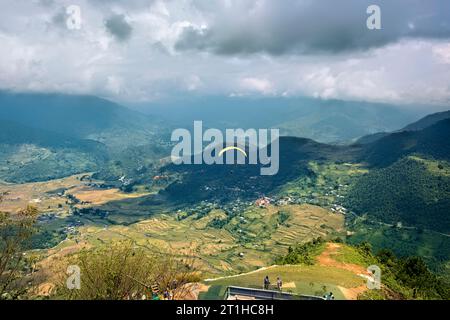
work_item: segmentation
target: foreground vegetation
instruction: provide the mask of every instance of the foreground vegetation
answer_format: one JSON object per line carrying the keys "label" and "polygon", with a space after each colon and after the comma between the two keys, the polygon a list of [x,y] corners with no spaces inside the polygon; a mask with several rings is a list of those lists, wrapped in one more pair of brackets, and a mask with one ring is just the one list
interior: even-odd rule
{"label": "foreground vegetation", "polygon": [[279,276],[283,281],[283,291],[299,295],[310,295],[321,296],[331,291],[337,299],[342,300],[346,298],[339,287],[348,288],[358,287],[364,284],[364,280],[349,271],[341,270],[337,268],[315,265],[311,266],[305,265],[286,265],[272,267],[247,274],[203,282],[208,286],[208,290],[200,294],[199,299],[223,299],[227,286],[237,286],[261,289],[263,288],[263,280],[265,276],[268,276],[271,282],[270,290],[276,290],[276,280]]}
{"label": "foreground vegetation", "polygon": [[[357,297],[360,299],[442,299],[446,300],[450,299],[450,284],[442,277],[435,275],[428,267],[422,258],[418,257],[408,257],[400,258],[396,257],[394,253],[388,249],[383,249],[373,254],[371,244],[363,242],[355,246],[347,245],[341,245],[339,252],[333,257],[336,261],[348,264],[354,264],[366,268],[372,265],[376,265],[381,268],[382,276],[381,280],[382,286],[382,290],[368,290]],[[323,251],[324,244],[321,238],[309,243],[298,245],[290,249],[286,256],[280,257],[277,261],[283,264],[294,264],[311,265],[316,263],[315,258],[319,252]]]}
{"label": "foreground vegetation", "polygon": [[121,300],[160,299],[165,295],[180,299],[186,297],[189,292],[188,284],[199,280],[194,264],[193,259],[178,260],[169,255],[150,254],[141,248],[134,246],[132,242],[127,241],[105,246],[83,250],[68,258],[66,264],[80,267],[80,289],[67,288],[67,275],[61,271],[59,282],[51,297],[55,299],[109,300]]}
{"label": "foreground vegetation", "polygon": [[13,216],[10,214],[0,212],[0,299],[17,299],[26,295],[30,285],[27,281],[26,276],[31,271],[33,262],[31,258],[25,255],[25,251],[27,250],[29,243],[28,241],[35,230],[34,226],[37,215],[37,210],[30,206],[25,209],[20,211]]}

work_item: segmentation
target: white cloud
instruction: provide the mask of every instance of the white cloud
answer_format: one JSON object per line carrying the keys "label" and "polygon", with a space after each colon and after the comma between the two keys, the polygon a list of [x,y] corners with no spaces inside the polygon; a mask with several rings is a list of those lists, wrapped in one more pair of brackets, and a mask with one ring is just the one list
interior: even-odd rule
{"label": "white cloud", "polygon": [[433,46],[433,53],[438,62],[446,64],[450,64],[450,43],[444,43],[446,44],[441,44]]}
{"label": "white cloud", "polygon": [[151,11],[156,14],[167,17],[170,17],[170,13],[165,4],[163,1],[156,1],[151,7]]}
{"label": "white cloud", "polygon": [[[53,18],[62,12],[71,1],[55,0],[44,5],[26,0],[4,0],[0,14],[0,89],[47,91],[94,94],[122,101],[143,101],[192,93],[210,95],[246,95],[285,96],[308,95],[327,99],[331,98],[406,103],[435,104],[447,105],[450,101],[450,43],[446,40],[417,40],[410,38],[371,50],[311,56],[295,54],[273,55],[264,53],[221,55],[215,54],[209,50],[179,51],[174,48],[185,28],[190,28],[199,34],[207,34],[217,19],[223,19],[239,8],[253,9],[253,14],[276,15],[276,21],[285,10],[277,11],[276,3],[271,5],[272,10],[267,10],[268,1],[251,2],[178,0],[156,1],[105,1],[83,0],[76,1],[82,8],[83,22],[81,30],[68,30],[63,23],[55,23]],[[133,33],[123,41],[119,41],[109,33],[105,26],[105,20],[115,14],[123,14]],[[329,29],[324,27],[319,30],[321,34]],[[418,21],[410,20],[418,29]],[[307,5],[308,1],[301,0],[302,5]],[[244,18],[238,25],[246,23]]]}
{"label": "white cloud", "polygon": [[112,93],[116,95],[118,95],[120,94],[122,90],[123,82],[121,78],[114,76],[108,76],[107,78],[106,89],[110,91]]}
{"label": "white cloud", "polygon": [[257,92],[266,95],[273,93],[274,93],[274,87],[272,82],[266,79],[251,77],[246,77],[248,78],[244,78],[239,81],[240,88],[244,90],[244,91]]}
{"label": "white cloud", "polygon": [[185,81],[186,87],[188,91],[195,91],[197,90],[204,85],[200,78],[196,75],[190,75]]}

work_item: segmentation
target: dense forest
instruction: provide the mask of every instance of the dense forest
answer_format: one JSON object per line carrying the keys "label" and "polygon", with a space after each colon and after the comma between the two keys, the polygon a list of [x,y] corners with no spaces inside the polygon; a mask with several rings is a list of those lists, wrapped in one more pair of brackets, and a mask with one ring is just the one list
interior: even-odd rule
{"label": "dense forest", "polygon": [[345,204],[359,214],[368,214],[385,222],[396,223],[400,222],[406,225],[429,229],[445,233],[450,232],[450,217],[447,212],[450,205],[450,167],[447,161],[426,160],[418,157],[410,156],[402,159],[387,168],[372,170],[357,181],[351,189]]}

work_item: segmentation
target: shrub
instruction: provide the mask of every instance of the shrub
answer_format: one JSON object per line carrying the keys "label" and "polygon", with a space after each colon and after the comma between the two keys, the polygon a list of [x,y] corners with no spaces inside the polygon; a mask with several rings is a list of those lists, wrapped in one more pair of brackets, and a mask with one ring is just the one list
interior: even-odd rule
{"label": "shrub", "polygon": [[193,261],[189,260],[178,260],[169,255],[151,255],[142,249],[136,247],[130,242],[121,242],[119,243],[88,250],[84,250],[71,259],[70,264],[79,266],[81,273],[81,284],[79,290],[71,290],[66,287],[66,275],[62,274],[55,294],[55,298],[70,299],[107,300],[140,299],[144,294],[147,298],[152,296],[152,287],[157,287],[161,293],[167,290],[172,292],[174,297],[183,297],[188,289],[186,285],[191,282],[199,281],[195,271]]}

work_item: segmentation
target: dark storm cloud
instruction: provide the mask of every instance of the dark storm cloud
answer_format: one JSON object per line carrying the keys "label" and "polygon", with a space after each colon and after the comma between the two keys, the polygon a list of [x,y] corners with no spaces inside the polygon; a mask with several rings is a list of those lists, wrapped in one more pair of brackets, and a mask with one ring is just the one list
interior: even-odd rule
{"label": "dark storm cloud", "polygon": [[117,40],[121,41],[125,41],[129,39],[132,33],[132,27],[126,20],[125,15],[121,14],[115,14],[108,18],[105,22],[105,26],[109,33],[113,35]]}
{"label": "dark storm cloud", "polygon": [[64,7],[63,9],[61,9],[55,14],[53,16],[51,20],[54,25],[58,27],[66,27],[66,21],[68,17],[66,12]]}
{"label": "dark storm cloud", "polygon": [[[146,101],[188,94],[204,95],[287,97],[308,96],[332,99],[384,102],[404,104],[433,105],[440,110],[450,102],[450,50],[449,27],[450,0],[192,0],[1,0],[0,21],[0,89],[21,91],[93,94],[131,102]],[[367,6],[374,3],[381,6],[383,31],[370,31],[366,29]],[[68,26],[67,7],[73,3],[81,8],[81,29],[72,30]],[[363,49],[379,47],[366,55]],[[112,37],[124,45],[117,45]],[[301,53],[315,53],[306,56]]]}
{"label": "dark storm cloud", "polygon": [[[198,10],[205,12],[207,16],[213,17],[206,28],[191,26],[184,29],[175,46],[177,50],[204,50],[226,55],[239,54],[249,54],[263,52],[275,55],[293,52],[300,53],[336,53],[355,50],[363,50],[388,44],[404,38],[450,38],[450,0],[386,0],[382,1],[372,0],[345,0],[341,1],[331,0],[314,1],[308,0],[295,0],[273,1],[269,0],[251,1],[247,0],[224,2],[219,5],[199,1],[194,2]],[[369,16],[366,12],[368,6],[373,4],[379,5],[381,9],[382,30],[369,30],[366,25],[366,21]]]}

